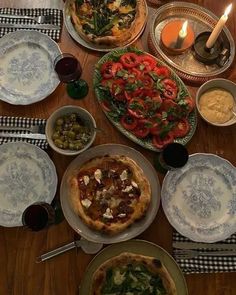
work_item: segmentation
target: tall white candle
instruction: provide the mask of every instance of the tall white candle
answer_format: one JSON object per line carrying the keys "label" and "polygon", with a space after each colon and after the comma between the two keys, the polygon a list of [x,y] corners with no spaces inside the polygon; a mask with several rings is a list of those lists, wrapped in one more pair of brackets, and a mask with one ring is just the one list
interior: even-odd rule
{"label": "tall white candle", "polygon": [[184,40],[185,39],[187,35],[187,31],[188,21],[185,21],[182,26],[181,30],[179,32],[178,37],[176,41],[175,48],[180,49],[182,47]]}
{"label": "tall white candle", "polygon": [[206,47],[209,48],[213,47],[213,46],[215,43],[225,24],[228,18],[228,15],[231,10],[232,6],[232,4],[230,4],[226,9],[224,13],[221,17],[213,30],[206,43]]}

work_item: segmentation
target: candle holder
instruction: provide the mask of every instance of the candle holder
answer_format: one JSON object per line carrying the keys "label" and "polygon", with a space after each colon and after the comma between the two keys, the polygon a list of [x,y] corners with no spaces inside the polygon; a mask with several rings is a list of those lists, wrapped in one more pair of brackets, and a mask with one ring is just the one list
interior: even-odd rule
{"label": "candle holder", "polygon": [[217,39],[213,46],[214,47],[208,48],[206,47],[206,43],[208,39],[211,34],[211,32],[204,32],[200,34],[199,34],[195,40],[193,47],[194,51],[195,58],[201,62],[208,65],[217,64],[221,64],[220,62],[222,58],[223,58],[222,53],[224,47],[223,42],[220,37]]}
{"label": "candle holder", "polygon": [[182,40],[179,36],[179,33],[182,27],[183,23],[184,22],[179,20],[175,20],[170,22],[165,25],[161,32],[161,45],[163,49],[164,50],[170,54],[176,55],[181,54],[192,46],[194,42],[194,33],[190,25],[187,26],[187,32],[186,36]]}

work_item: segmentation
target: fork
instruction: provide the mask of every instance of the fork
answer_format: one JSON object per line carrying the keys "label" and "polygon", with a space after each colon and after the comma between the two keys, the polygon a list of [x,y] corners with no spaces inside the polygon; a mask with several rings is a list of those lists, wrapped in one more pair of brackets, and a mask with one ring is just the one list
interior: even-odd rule
{"label": "fork", "polygon": [[41,124],[37,125],[34,125],[30,127],[20,127],[16,126],[18,127],[12,126],[0,126],[0,130],[3,131],[3,130],[6,131],[28,131],[32,133],[39,133],[44,134],[45,132],[45,125]]}
{"label": "fork", "polygon": [[33,20],[39,24],[50,23],[53,21],[53,16],[52,14],[46,15],[41,15],[34,17],[23,15],[16,15],[4,14],[0,14],[0,17],[5,18],[22,19],[28,19]]}
{"label": "fork", "polygon": [[235,250],[231,251],[229,250],[221,251],[213,251],[205,252],[201,251],[187,250],[175,250],[174,254],[175,258],[180,259],[190,259],[199,256],[236,256],[236,252]]}

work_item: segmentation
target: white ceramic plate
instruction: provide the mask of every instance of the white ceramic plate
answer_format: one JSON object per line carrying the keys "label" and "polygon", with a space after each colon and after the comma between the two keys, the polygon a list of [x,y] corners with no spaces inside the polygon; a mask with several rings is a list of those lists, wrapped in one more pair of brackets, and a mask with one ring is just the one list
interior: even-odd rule
{"label": "white ceramic plate", "polygon": [[0,99],[11,104],[18,105],[28,105],[39,101],[45,98],[54,91],[60,82],[53,68],[53,63],[55,59],[61,52],[58,45],[50,38],[48,36],[37,31],[28,31],[20,30],[3,36],[0,40]]}
{"label": "white ceramic plate", "polygon": [[[104,144],[92,148],[86,151],[73,160],[65,172],[62,180],[60,192],[61,204],[63,211],[65,217],[72,228],[83,237],[88,240],[99,243],[108,244],[124,241],[135,237],[143,232],[153,221],[157,213],[160,202],[160,184],[155,170],[151,164],[141,153],[130,147],[118,144]],[[106,155],[124,155],[132,159],[141,167],[151,186],[151,192],[152,196],[148,211],[144,218],[136,222],[124,231],[114,236],[109,236],[89,228],[72,209],[68,196],[68,178],[74,170],[79,168],[86,162],[91,159],[98,156],[103,156]]]}
{"label": "white ceramic plate", "polygon": [[68,32],[73,39],[81,45],[89,49],[102,52],[107,52],[111,51],[115,49],[123,48],[124,47],[129,46],[137,40],[140,36],[144,30],[147,20],[148,12],[148,8],[146,3],[144,0],[144,4],[146,8],[143,12],[145,16],[144,24],[139,32],[133,39],[129,40],[126,44],[121,47],[114,47],[101,44],[97,44],[87,41],[84,40],[78,33],[75,29],[74,26],[71,21],[71,17],[69,11],[69,6],[72,0],[67,0],[65,3],[63,12],[64,20],[65,25]]}
{"label": "white ceramic plate", "polygon": [[176,230],[183,235],[194,241],[201,242],[206,242],[210,243],[222,240],[227,238],[236,231],[236,168],[228,161],[216,155],[199,153],[191,155],[186,165],[180,169],[169,171],[164,179],[161,193],[162,205],[165,213],[169,221]]}
{"label": "white ceramic plate", "polygon": [[129,252],[148,256],[153,257],[160,260],[167,269],[174,281],[177,291],[177,295],[187,295],[188,293],[186,282],[182,272],[179,267],[175,261],[164,249],[157,245],[143,240],[132,240],[128,241],[114,245],[109,246],[104,249],[98,254],[94,258],[90,263],[87,268],[84,276],[81,283],[79,295],[91,295],[92,279],[94,273],[99,266],[106,261],[111,258],[119,255],[124,252]]}
{"label": "white ceramic plate", "polygon": [[35,202],[44,202],[51,203],[55,195],[57,187],[57,176],[55,166],[45,151],[34,145],[28,143],[18,142],[7,143],[0,146],[0,225],[8,227],[21,226],[22,224],[21,218],[24,210],[30,205]]}

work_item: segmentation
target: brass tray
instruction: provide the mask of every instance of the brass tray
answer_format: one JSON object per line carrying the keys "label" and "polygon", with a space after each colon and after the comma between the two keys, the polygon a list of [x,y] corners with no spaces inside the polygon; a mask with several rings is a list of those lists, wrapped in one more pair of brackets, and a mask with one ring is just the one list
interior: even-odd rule
{"label": "brass tray", "polygon": [[160,37],[163,27],[169,22],[173,20],[188,20],[189,26],[190,24],[196,36],[205,31],[212,31],[216,24],[219,18],[210,11],[198,5],[185,2],[173,2],[161,6],[152,16],[148,38],[148,45],[150,50],[154,55],[163,60],[171,67],[175,70],[175,71],[182,79],[198,83],[202,83],[213,78],[227,76],[226,72],[230,67],[233,61],[235,53],[235,48],[234,41],[230,32],[225,26],[220,36],[228,48],[229,52],[229,57],[225,64],[221,67],[215,64],[211,65],[206,65],[195,59],[193,49],[191,48],[180,55],[171,55],[168,53],[163,51],[160,44]]}

